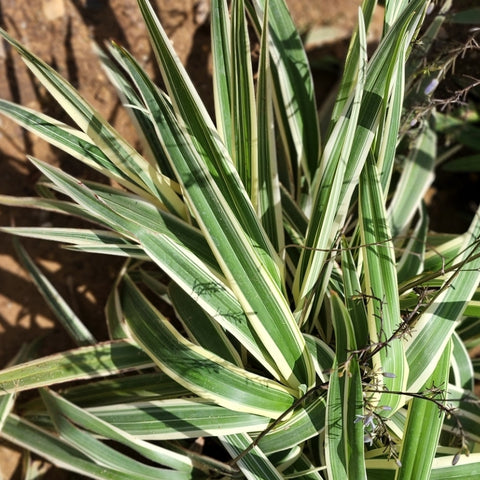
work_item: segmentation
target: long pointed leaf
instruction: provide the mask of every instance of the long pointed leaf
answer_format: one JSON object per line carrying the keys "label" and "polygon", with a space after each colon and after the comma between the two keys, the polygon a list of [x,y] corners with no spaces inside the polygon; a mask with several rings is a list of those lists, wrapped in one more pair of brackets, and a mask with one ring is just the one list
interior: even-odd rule
{"label": "long pointed leaf", "polygon": [[[132,475],[132,479],[136,478],[140,479],[183,478],[186,474],[170,470],[147,465],[120,452],[94,437],[91,432],[79,428],[72,423],[71,414],[75,417],[75,423],[81,419],[90,429],[107,431],[117,440],[143,454],[147,453],[146,445],[133,441],[107,425],[100,422],[87,414],[82,414],[79,409],[75,409],[70,406],[58,396],[45,390],[41,390],[41,396],[51,416],[60,437],[65,439],[70,444],[100,465]],[[189,466],[185,462],[180,464],[184,471]],[[164,451],[165,458],[168,462],[168,458]],[[177,464],[179,459],[177,455]]]}
{"label": "long pointed leaf", "polygon": [[0,389],[6,393],[15,392],[77,380],[94,378],[113,375],[150,367],[154,365],[153,361],[138,347],[130,343],[122,341],[106,342],[87,347],[83,347],[52,355],[4,369],[0,373]]}
{"label": "long pointed leaf", "polygon": [[480,233],[480,212],[477,211],[464,241],[462,252],[457,260],[461,265],[457,271],[449,274],[446,281],[434,300],[415,323],[415,327],[411,337],[405,338],[407,359],[410,369],[410,373],[408,381],[408,388],[414,390],[420,388],[425,382],[428,377],[428,371],[423,367],[438,360],[455,329],[468,302],[472,297],[480,280],[480,258],[469,261],[470,257],[478,253]]}
{"label": "long pointed leaf", "polygon": [[[242,227],[248,235],[264,265],[272,277],[280,285],[282,281],[275,252],[265,233],[260,227],[256,214],[230,157],[219,137],[204,105],[173,49],[171,43],[156,16],[148,0],[138,0],[139,6],[148,29],[154,50],[176,114],[175,125],[179,122],[178,118],[185,122],[192,143],[196,152],[202,159],[202,169],[206,166]],[[181,149],[183,141],[177,138],[178,146]],[[166,123],[169,129],[174,127],[168,124],[172,121],[167,119]],[[190,174],[188,183],[195,179],[191,175],[196,172]]]}
{"label": "long pointed leaf", "polygon": [[[184,114],[191,121],[190,130],[195,133],[195,140],[189,137],[168,108],[163,109],[165,129],[175,133],[175,148],[181,152],[172,166],[184,189],[193,213],[210,245],[230,287],[238,299],[252,327],[273,360],[271,364],[287,384],[296,387],[302,384],[311,386],[313,379],[313,367],[305,349],[304,341],[294,320],[287,300],[281,289],[282,281],[277,266],[277,257],[260,224],[251,204],[245,196],[245,192],[234,171],[228,172],[232,165],[223,155],[223,163],[218,163],[216,168],[221,168],[214,177],[206,164],[209,159],[199,155],[198,135],[203,133],[211,142],[212,155],[218,160],[221,153],[215,135],[206,129],[205,118],[198,119],[198,106],[191,105],[193,93],[182,88],[183,98],[174,100],[174,107],[181,109],[189,108]],[[156,21],[150,8],[144,1],[140,0],[142,12],[145,16],[156,49],[164,64],[164,74],[173,94],[179,96],[180,88],[186,81],[164,33]],[[171,66],[171,70],[165,70],[167,65]],[[175,79],[177,86],[171,85]]]}
{"label": "long pointed leaf", "polygon": [[[3,430],[1,436],[19,447],[27,449],[39,455],[55,465],[68,471],[74,472],[89,478],[104,480],[134,480],[132,474],[121,472],[116,469],[112,469],[103,465],[99,465],[89,459],[79,451],[71,446],[69,443],[58,438],[58,436],[37,427],[12,414],[8,418]],[[174,472],[173,470],[166,473],[165,479],[187,480],[190,476],[187,472]]]}
{"label": "long pointed leaf", "polygon": [[[362,243],[367,246],[362,249],[364,265],[367,302],[369,337],[374,346],[388,341],[388,347],[381,348],[372,358],[374,370],[384,373],[394,373],[394,378],[385,377],[379,382],[385,384],[387,390],[401,391],[405,387],[408,375],[404,347],[402,341],[393,335],[400,326],[400,311],[398,285],[392,239],[387,224],[384,198],[377,169],[370,158],[366,164],[360,180],[360,228]],[[381,404],[390,406],[393,413],[402,405],[403,401],[400,395],[382,396]]]}
{"label": "long pointed leaf", "polygon": [[[422,0],[416,0],[411,2],[382,41],[364,73],[364,62],[359,69],[357,87],[346,104],[343,114],[335,127],[325,148],[320,169],[317,172],[317,191],[313,209],[310,228],[306,238],[306,248],[302,252],[302,256],[296,274],[294,292],[297,304],[297,311],[301,312],[313,295],[319,281],[319,277],[329,257],[328,252],[343,226],[350,201],[358,181],[359,175],[374,139],[383,102],[385,101],[387,83],[389,79],[383,72],[389,69],[393,58],[398,64],[403,59],[403,55],[399,55],[399,51],[406,50],[416,31],[417,26],[423,15],[426,3]],[[359,113],[357,109],[359,100],[362,99]],[[320,291],[320,295],[326,289],[326,283]],[[351,146],[351,150],[346,148],[345,142]],[[363,48],[358,55],[364,55]],[[331,200],[332,194],[337,200]]]}
{"label": "long pointed leaf", "polygon": [[212,0],[211,10],[212,45],[213,75],[214,95],[216,118],[217,129],[230,155],[233,155],[232,134],[231,94],[232,90],[231,84],[232,80],[231,69],[231,62],[230,25],[228,11],[228,5],[226,0]]}
{"label": "long pointed leaf", "polygon": [[26,64],[39,80],[43,82],[45,86],[85,133],[100,147],[102,151],[118,168],[123,170],[149,193],[161,199],[168,208],[182,216],[184,215],[184,207],[176,194],[171,188],[168,181],[151,165],[147,162],[85,101],[78,94],[63,78],[50,67],[26,49],[3,30],[0,28],[0,33],[18,52]]}
{"label": "long pointed leaf", "polygon": [[31,274],[36,286],[54,313],[57,318],[70,336],[78,346],[87,345],[94,345],[96,341],[92,334],[74,312],[47,278],[35,264],[26,251],[17,240],[14,244],[17,253],[22,263],[27,270]]}
{"label": "long pointed leaf", "polygon": [[178,334],[171,324],[151,305],[127,277],[123,284],[122,301],[126,321],[131,332],[156,364],[176,381],[201,397],[211,400],[225,407],[266,416],[275,417],[286,411],[294,400],[289,391],[277,383],[249,373],[218,357],[212,353],[192,344]]}
{"label": "long pointed leaf", "polygon": [[364,460],[364,423],[357,420],[363,417],[363,402],[362,381],[358,363],[355,357],[349,357],[349,351],[356,349],[353,326],[347,311],[337,296],[332,295],[332,318],[334,323],[336,338],[337,354],[329,384],[327,399],[325,445],[327,470],[331,478],[344,478],[367,479]]}
{"label": "long pointed leaf", "polygon": [[265,5],[260,52],[257,87],[257,98],[258,132],[257,136],[258,148],[258,174],[256,198],[258,198],[257,207],[261,221],[276,251],[280,252],[284,245],[284,237],[281,204],[281,198],[279,180],[277,168],[277,158],[275,142],[271,74],[270,62],[268,46],[269,38],[268,20],[269,16],[269,4],[268,0]]}
{"label": "long pointed leaf", "polygon": [[[214,319],[240,339],[245,347],[270,371],[275,375],[275,363],[267,349],[258,344],[258,340],[252,332],[240,303],[216,274],[187,248],[177,242],[182,238],[187,243],[191,241],[198,246],[198,237],[194,231],[182,235],[179,239],[173,232],[180,234],[179,225],[174,228],[175,219],[166,217],[164,222],[158,215],[158,210],[150,211],[146,210],[142,219],[141,203],[130,202],[129,209],[121,194],[117,199],[110,194],[104,200],[100,191],[96,193],[59,170],[46,164],[34,161],[37,166],[69,195],[115,229],[140,242],[142,249],[174,279],[187,293],[191,293],[197,301]],[[151,226],[157,227],[155,231],[150,231]],[[167,235],[162,237],[162,230]],[[136,206],[137,212],[131,209]],[[164,239],[159,243],[160,238]]]}
{"label": "long pointed leaf", "polygon": [[34,133],[45,140],[81,161],[88,166],[115,180],[126,188],[143,196],[147,195],[139,180],[111,161],[89,137],[85,133],[46,115],[16,104],[0,99],[0,112],[7,116],[18,124]]}
{"label": "long pointed leaf", "polygon": [[[331,246],[337,233],[334,222],[338,215],[342,216],[344,208],[340,209],[341,195],[345,181],[353,181],[345,178],[348,162],[354,142],[354,136],[360,116],[366,79],[366,34],[363,28],[360,28],[359,62],[357,74],[357,84],[351,101],[352,105],[351,111],[343,120],[338,122],[336,129],[336,136],[332,135],[323,152],[322,163],[316,172],[312,187],[314,198],[313,212],[308,229],[306,233],[305,243],[308,248],[302,250],[294,281],[293,291],[296,301],[296,314],[305,318],[308,314],[309,303],[313,288],[316,288],[320,273],[328,262],[328,250]],[[335,153],[336,159],[330,149],[338,149]],[[324,285],[320,290],[324,291]]]}
{"label": "long pointed leaf", "polygon": [[[312,180],[318,165],[320,153],[320,137],[313,81],[307,56],[303,44],[288,10],[284,0],[270,0],[270,12],[269,16],[271,65],[274,84],[274,90],[277,119],[281,133],[281,137],[285,144],[285,150],[290,159],[291,167],[295,172],[295,176],[301,168],[308,182]],[[256,18],[257,28],[259,32],[264,13],[266,0],[252,0],[255,6],[256,14],[252,12],[252,18]]]}
{"label": "long pointed leaf", "polygon": [[257,188],[256,184],[258,177],[257,136],[256,113],[253,82],[253,76],[250,55],[250,45],[247,28],[244,4],[244,0],[233,0],[232,5],[231,37],[232,55],[231,83],[232,121],[233,154],[232,159],[247,192],[255,208],[257,201]]}
{"label": "long pointed leaf", "polygon": [[[238,466],[248,480],[261,480],[265,479],[274,480],[281,480],[282,476],[275,468],[259,447],[256,446],[238,461]],[[253,440],[246,434],[235,434],[221,437],[222,444],[226,448],[230,455],[234,458],[243,452],[250,445]]]}
{"label": "long pointed leaf", "polygon": [[392,233],[395,236],[403,233],[416,213],[418,205],[433,181],[434,177],[433,169],[436,156],[436,133],[431,125],[426,124],[422,128],[416,141],[415,149],[405,164],[393,198],[389,208],[389,216]]}
{"label": "long pointed leaf", "polygon": [[165,400],[138,401],[121,404],[105,405],[89,408],[88,412],[101,420],[118,428],[139,439],[155,441],[216,436],[232,433],[247,433],[262,430],[268,426],[269,420],[265,417],[249,413],[234,411],[220,406],[208,401],[197,398],[174,398]]}
{"label": "long pointed leaf", "polygon": [[[415,398],[410,403],[408,409],[407,423],[403,439],[400,455],[401,468],[397,471],[396,480],[429,480],[431,476],[431,468],[435,456],[445,412],[439,411],[439,407],[428,400]],[[452,347],[451,341],[447,346],[432,374],[425,385],[425,390],[433,387],[448,385],[448,377]]]}
{"label": "long pointed leaf", "polygon": [[179,287],[173,283],[169,288],[169,296],[176,311],[179,318],[192,339],[201,346],[230,362],[238,366],[242,366],[242,362],[239,355],[218,323],[205,313],[196,302]]}

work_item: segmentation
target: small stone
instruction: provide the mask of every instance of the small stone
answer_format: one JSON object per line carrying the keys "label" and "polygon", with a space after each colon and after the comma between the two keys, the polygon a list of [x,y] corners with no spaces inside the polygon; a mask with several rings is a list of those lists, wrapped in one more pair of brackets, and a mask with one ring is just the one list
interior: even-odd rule
{"label": "small stone", "polygon": [[58,18],[65,16],[65,7],[64,0],[43,0],[42,7],[45,17],[48,21],[52,21]]}
{"label": "small stone", "polygon": [[209,16],[210,12],[210,8],[209,3],[207,0],[199,0],[201,1],[197,1],[194,5],[194,20],[195,24],[199,25],[203,25],[207,20]]}

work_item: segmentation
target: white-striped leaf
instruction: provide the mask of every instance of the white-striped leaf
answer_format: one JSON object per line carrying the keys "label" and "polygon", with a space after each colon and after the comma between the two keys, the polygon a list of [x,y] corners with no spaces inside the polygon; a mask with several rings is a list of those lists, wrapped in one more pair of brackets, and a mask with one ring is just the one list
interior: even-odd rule
{"label": "white-striped leaf", "polygon": [[6,393],[15,392],[62,383],[74,380],[87,379],[108,376],[154,366],[153,361],[138,347],[130,343],[122,341],[116,342],[109,342],[99,343],[94,346],[83,347],[55,354],[4,369],[0,373],[0,388]]}
{"label": "white-striped leaf", "polygon": [[[449,273],[443,286],[430,305],[422,313],[414,325],[412,335],[405,338],[407,360],[410,368],[408,383],[408,389],[416,390],[424,384],[429,375],[429,371],[425,369],[425,365],[436,364],[460,320],[466,306],[476,290],[480,280],[480,258],[475,256],[480,246],[478,240],[480,236],[480,214],[477,212],[464,239],[463,247],[460,254],[456,260],[460,265],[456,271]],[[471,256],[475,259],[470,261]]]}
{"label": "white-striped leaf", "polygon": [[277,383],[246,371],[224,360],[211,352],[193,344],[180,335],[165,317],[153,307],[129,279],[125,277],[121,294],[122,304],[126,322],[132,335],[157,365],[177,382],[199,396],[231,409],[275,418],[289,408],[294,400],[289,390]]}
{"label": "white-striped leaf", "polygon": [[[396,336],[401,321],[398,286],[392,238],[387,223],[384,198],[377,169],[372,160],[368,158],[361,176],[359,188],[360,218],[360,230],[363,247],[362,251],[363,267],[365,276],[364,281],[367,306],[367,317],[369,336],[374,351],[378,345],[388,342],[388,346],[378,347],[372,359],[374,369],[379,375],[378,382],[388,390],[401,391],[405,388],[408,376],[408,370],[403,342]],[[403,405],[403,398],[398,395],[383,394],[379,403],[391,407],[391,414]],[[379,377],[384,374],[388,376]]]}

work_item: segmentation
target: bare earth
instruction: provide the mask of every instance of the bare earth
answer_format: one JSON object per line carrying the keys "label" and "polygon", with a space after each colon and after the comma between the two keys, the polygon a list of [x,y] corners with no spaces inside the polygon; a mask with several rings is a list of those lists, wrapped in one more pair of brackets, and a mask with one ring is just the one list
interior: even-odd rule
{"label": "bare earth", "polygon": [[[63,75],[135,145],[134,133],[92,50],[92,40],[100,44],[112,39],[128,48],[145,66],[152,75],[157,75],[152,67],[150,48],[135,0],[0,0],[0,25],[49,63]],[[53,318],[41,297],[16,259],[10,237],[0,233],[0,368],[8,363],[23,343],[45,336],[39,354],[57,352],[74,346]],[[110,286],[121,263],[118,259],[88,256],[63,250],[48,242],[22,240],[23,244],[98,339],[106,339],[103,309]],[[198,89],[210,104],[209,35],[208,20],[204,24],[204,8],[209,2],[192,0],[155,0],[157,11],[179,55],[191,74]],[[0,118],[0,194],[31,196],[39,173],[25,160],[27,154],[61,166],[77,176],[95,178],[81,166],[4,118]],[[355,24],[359,0],[289,0],[294,21],[303,31],[316,26],[330,27],[324,30],[335,41],[328,41],[319,49],[311,51],[312,57],[327,53],[341,59],[348,44],[347,39]],[[5,43],[0,43],[0,98],[14,101],[68,121],[54,102],[50,101],[44,90],[30,76],[20,60]],[[75,225],[75,220],[56,217],[50,214],[0,207],[0,225]],[[19,450],[0,442],[0,479],[20,478]],[[318,78],[320,100],[326,95],[336,76]],[[51,468],[46,478],[76,478]]]}

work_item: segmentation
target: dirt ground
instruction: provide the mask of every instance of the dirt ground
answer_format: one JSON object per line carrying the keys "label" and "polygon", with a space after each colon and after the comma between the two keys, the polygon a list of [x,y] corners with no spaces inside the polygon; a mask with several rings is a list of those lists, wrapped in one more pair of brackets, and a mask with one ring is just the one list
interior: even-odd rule
{"label": "dirt ground", "polygon": [[[129,49],[154,78],[158,75],[153,67],[151,50],[135,0],[0,0],[0,25],[65,76],[129,141],[136,145],[134,132],[91,47],[94,40],[99,46],[110,40],[114,40]],[[46,336],[40,353],[49,353],[73,347],[72,343],[56,323],[41,297],[16,259],[10,237],[0,233],[0,367],[6,365],[23,343]],[[63,250],[48,242],[22,240],[23,244],[98,339],[106,339],[103,309],[110,286],[121,263],[119,259],[88,256]],[[208,23],[203,13],[208,6],[208,0],[154,0],[153,4],[177,52],[189,71],[200,93],[211,106],[209,61],[210,37]],[[60,166],[81,177],[87,173],[83,167],[5,119],[0,117],[0,194],[34,196],[34,185],[39,175],[26,160],[27,154]],[[287,0],[296,23],[303,32],[322,26],[320,40],[312,40],[309,52],[312,59],[333,58],[341,61],[348,45],[348,37],[355,24],[359,0]],[[43,111],[64,121],[69,121],[27,71],[18,57],[5,43],[0,43],[0,97]],[[0,225],[73,225],[75,221],[44,213],[0,207]],[[0,442],[0,480],[20,478],[19,451]],[[316,72],[317,92],[320,104],[335,81],[338,70]],[[378,11],[371,41],[380,34],[381,10]],[[79,478],[50,469],[47,478]]]}

